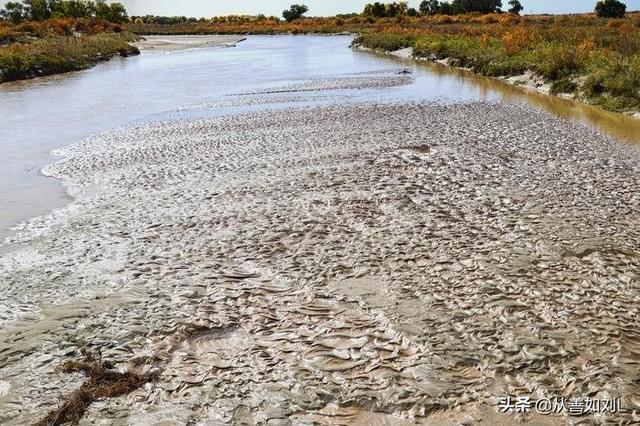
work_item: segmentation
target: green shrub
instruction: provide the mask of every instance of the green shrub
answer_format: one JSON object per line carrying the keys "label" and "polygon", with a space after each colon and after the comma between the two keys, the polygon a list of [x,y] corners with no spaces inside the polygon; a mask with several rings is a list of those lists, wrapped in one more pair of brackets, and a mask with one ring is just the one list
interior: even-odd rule
{"label": "green shrub", "polygon": [[575,93],[578,88],[577,84],[568,78],[564,78],[553,82],[549,91],[553,94],[558,94]]}
{"label": "green shrub", "polygon": [[588,98],[594,98],[599,96],[603,94],[606,90],[603,79],[600,75],[595,74],[591,74],[587,76],[587,77],[581,89]]}
{"label": "green shrub", "polygon": [[597,98],[596,98],[594,103],[600,106],[609,111],[622,112],[637,109],[640,107],[640,101],[637,97],[623,96],[613,96],[603,95]]}
{"label": "green shrub", "polygon": [[547,43],[536,51],[538,62],[533,65],[538,73],[549,80],[556,80],[561,79],[575,73],[580,69],[580,65],[575,47],[549,43]]}
{"label": "green shrub", "polygon": [[415,38],[411,36],[403,34],[388,33],[368,33],[362,34],[354,39],[353,44],[355,46],[361,45],[365,47],[378,50],[391,51],[413,46]]}
{"label": "green shrub", "polygon": [[51,37],[35,41],[29,44],[15,44],[0,48],[0,82],[30,78],[84,69],[89,67],[98,62],[117,55],[127,56],[139,53],[136,48],[127,43],[136,37],[129,33],[101,33],[99,34],[77,38],[69,37]]}

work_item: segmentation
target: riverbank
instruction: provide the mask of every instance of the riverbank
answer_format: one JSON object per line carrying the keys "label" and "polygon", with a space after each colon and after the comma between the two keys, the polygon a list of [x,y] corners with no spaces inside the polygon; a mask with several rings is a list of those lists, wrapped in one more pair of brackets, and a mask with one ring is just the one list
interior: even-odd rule
{"label": "riverbank", "polygon": [[[474,72],[473,68],[451,65],[457,62],[451,58],[438,59],[432,56],[428,57],[418,57],[413,55],[413,48],[409,47],[393,51],[388,51],[364,47],[360,45],[352,45],[352,48],[358,51],[386,55],[404,60],[409,60],[418,62],[426,62],[439,65],[449,69],[472,74],[480,78],[489,78],[524,90],[530,93],[546,96],[550,96],[555,97],[580,104],[584,104],[585,107],[599,107],[599,105],[591,102],[587,99],[576,94],[562,93],[553,93],[552,88],[552,84],[540,76],[528,71],[521,75],[496,77],[488,76]],[[600,114],[608,112],[623,119],[627,117],[632,120],[635,119],[640,119],[640,110],[633,109],[622,112],[620,111],[613,111],[604,109]],[[637,137],[627,137],[623,134],[617,131],[618,127],[610,129],[620,137],[633,141],[638,141]],[[635,126],[632,132],[638,132],[635,128],[636,123],[627,123]],[[562,116],[561,111],[554,111]]]}
{"label": "riverbank", "polygon": [[640,14],[635,13],[622,20],[602,20],[591,16],[541,17],[526,17],[500,16],[483,22],[431,26],[420,28],[389,27],[381,31],[364,32],[354,40],[354,45],[397,55],[441,63],[445,65],[467,69],[481,75],[499,78],[512,84],[602,107],[607,110],[640,117],[640,30]]}
{"label": "riverbank", "polygon": [[[377,423],[512,424],[515,420],[547,425],[567,423],[568,412],[551,417],[498,412],[497,399],[524,395],[621,400],[622,412],[580,417],[584,420],[630,423],[639,408],[636,396],[637,305],[639,216],[640,150],[583,125],[523,104],[495,102],[396,102],[267,110],[222,117],[157,122],[105,131],[56,152],[62,157],[43,172],[60,179],[77,199],[64,213],[18,252],[3,257],[0,266],[0,324],[0,424],[30,424],[61,408],[88,379],[76,371],[90,353],[100,353],[113,378],[130,377],[132,385],[114,397],[91,400],[83,422],[178,423]],[[414,76],[379,71],[314,79],[285,88],[278,86],[226,99],[265,105],[287,96],[294,100],[302,92],[387,90],[409,84]]]}
{"label": "riverbank", "polygon": [[117,56],[127,57],[139,54],[139,50],[130,44],[139,38],[132,33],[123,31],[119,25],[93,20],[52,19],[47,21],[37,22],[29,22],[15,26],[0,23],[0,83],[11,81],[22,80],[91,68],[97,64]]}
{"label": "riverbank", "polygon": [[95,22],[60,20],[52,20],[35,23],[28,23],[17,26],[0,26],[0,83],[19,80],[23,80],[87,69],[116,56],[128,57],[140,54],[141,50],[173,51],[196,48],[213,47],[232,47],[247,38],[241,36],[225,35],[193,35],[171,36],[137,35],[126,31],[114,24],[107,24],[97,27]]}

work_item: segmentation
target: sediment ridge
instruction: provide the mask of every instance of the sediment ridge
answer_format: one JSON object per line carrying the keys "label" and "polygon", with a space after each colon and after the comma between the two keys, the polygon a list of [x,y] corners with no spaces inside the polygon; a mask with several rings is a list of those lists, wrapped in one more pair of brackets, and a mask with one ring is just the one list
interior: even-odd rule
{"label": "sediment ridge", "polygon": [[566,414],[541,419],[527,413],[498,415],[496,399],[505,396],[622,398],[622,413],[587,417],[592,423],[637,421],[640,408],[638,308],[640,217],[640,155],[638,150],[587,127],[521,104],[479,102],[466,104],[412,103],[344,105],[276,110],[214,118],[154,123],[117,129],[88,138],[61,151],[63,158],[44,171],[61,179],[78,201],[22,250],[5,256],[0,267],[0,324],[0,424],[23,424],[43,419],[85,380],[81,373],[59,371],[68,361],[79,360],[85,348],[98,352],[116,371],[154,378],[123,396],[91,402],[82,419],[145,422],[384,424],[422,422],[495,424],[496,419],[538,420],[543,425],[566,421]]}

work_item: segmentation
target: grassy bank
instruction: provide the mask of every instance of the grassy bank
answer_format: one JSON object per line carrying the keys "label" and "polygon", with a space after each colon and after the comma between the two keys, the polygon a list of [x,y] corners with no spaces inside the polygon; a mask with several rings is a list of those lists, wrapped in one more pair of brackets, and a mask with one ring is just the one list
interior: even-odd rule
{"label": "grassy bank", "polygon": [[138,38],[131,33],[123,31],[120,26],[96,20],[53,19],[48,21],[38,22],[29,22],[19,25],[0,24],[0,83],[5,82],[86,69],[100,62],[118,55],[127,56],[138,54],[139,50],[127,43]]}
{"label": "grassy bank", "polygon": [[412,46],[414,57],[436,60],[446,59],[450,65],[468,68],[479,74],[497,77],[519,76],[529,72],[536,80],[550,84],[552,94],[567,93],[580,100],[599,105],[608,110],[623,112],[636,112],[640,110],[640,14],[635,13],[625,19],[607,20],[590,15],[521,17],[510,15],[489,15],[472,18],[442,16],[398,24],[388,23],[372,31],[366,31],[356,38],[355,43],[373,49],[390,51]]}

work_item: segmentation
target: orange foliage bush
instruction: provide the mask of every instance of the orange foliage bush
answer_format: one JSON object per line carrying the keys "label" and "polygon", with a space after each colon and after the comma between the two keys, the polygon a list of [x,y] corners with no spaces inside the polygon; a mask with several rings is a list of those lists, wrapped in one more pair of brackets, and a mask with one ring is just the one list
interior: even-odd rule
{"label": "orange foliage bush", "polygon": [[595,49],[597,46],[596,42],[594,37],[590,37],[585,39],[578,45],[578,49],[584,51],[589,51]]}
{"label": "orange foliage bush", "polygon": [[484,24],[490,24],[499,22],[499,17],[495,14],[486,14],[488,15],[483,15],[478,18],[474,21]]}
{"label": "orange foliage bush", "polygon": [[490,35],[488,33],[484,33],[481,38],[482,44],[484,48],[488,47],[491,38]]}
{"label": "orange foliage bush", "polygon": [[436,15],[434,18],[434,22],[438,24],[448,24],[453,22],[453,18],[451,16],[445,15]]}
{"label": "orange foliage bush", "polygon": [[607,27],[610,28],[618,28],[622,26],[623,24],[624,23],[620,20],[616,19],[617,20],[611,20],[607,23]]}
{"label": "orange foliage bush", "polygon": [[498,19],[498,22],[503,25],[509,25],[521,23],[524,20],[521,16],[509,13],[510,14],[501,14]]}
{"label": "orange foliage bush", "polygon": [[597,44],[593,36],[585,39],[577,46],[578,57],[582,60],[586,59],[591,51],[595,50],[597,48]]}
{"label": "orange foliage bush", "polygon": [[514,54],[520,52],[533,42],[535,38],[528,27],[521,26],[513,30],[507,32],[502,36],[502,40],[505,51],[509,54]]}
{"label": "orange foliage bush", "polygon": [[79,32],[83,34],[92,35],[105,32],[122,32],[123,30],[121,25],[93,18],[89,19],[61,18],[53,18],[43,21],[28,21],[21,24],[10,27],[14,33],[24,33],[40,37],[51,36],[71,36],[75,32]]}

